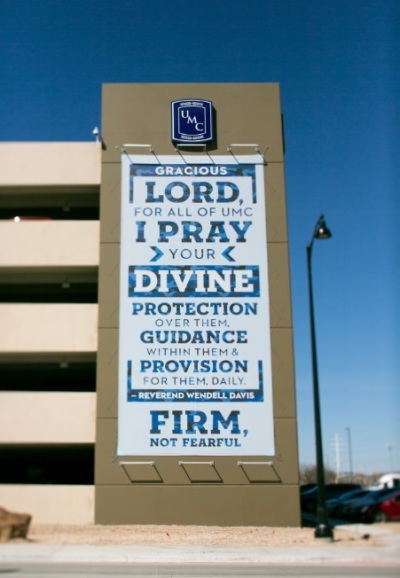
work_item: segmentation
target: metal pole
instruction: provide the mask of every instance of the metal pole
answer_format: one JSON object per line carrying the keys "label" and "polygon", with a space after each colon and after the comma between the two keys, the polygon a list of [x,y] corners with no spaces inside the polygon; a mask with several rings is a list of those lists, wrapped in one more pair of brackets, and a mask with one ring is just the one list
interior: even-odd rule
{"label": "metal pole", "polygon": [[351,431],[349,427],[346,427],[346,428],[348,435],[348,441],[349,461],[349,465],[350,469],[349,474],[352,481],[353,475],[353,469],[352,452],[351,435]]}
{"label": "metal pole", "polygon": [[312,364],[313,386],[314,403],[315,425],[317,477],[318,497],[316,526],[314,534],[315,538],[333,538],[333,531],[329,524],[326,507],[324,469],[321,424],[319,389],[316,343],[312,278],[312,269],[311,265],[312,247],[314,236],[311,242],[307,247],[307,255],[308,275],[311,339]]}
{"label": "metal pole", "polygon": [[390,443],[387,447],[389,454],[389,469],[392,473],[393,470],[393,468],[392,453],[393,447]]}

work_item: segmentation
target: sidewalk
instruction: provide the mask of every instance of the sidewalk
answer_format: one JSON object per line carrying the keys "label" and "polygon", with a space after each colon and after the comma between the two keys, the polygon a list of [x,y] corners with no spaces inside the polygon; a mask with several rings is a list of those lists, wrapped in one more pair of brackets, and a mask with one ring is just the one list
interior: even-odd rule
{"label": "sidewalk", "polygon": [[[365,545],[342,545],[338,542],[328,542],[322,539],[316,539],[315,545],[307,546],[258,547],[205,547],[195,546],[109,546],[71,545],[50,545],[35,543],[19,539],[0,544],[0,563],[9,562],[86,562],[165,563],[180,563],[184,564],[205,563],[220,563],[239,564],[243,563],[262,564],[319,564],[323,562],[327,564],[394,565],[400,567],[400,535],[388,529],[376,529],[372,526],[358,525],[356,531],[364,535],[368,534],[380,539],[372,545],[365,539]],[[354,532],[354,527],[348,527]]]}

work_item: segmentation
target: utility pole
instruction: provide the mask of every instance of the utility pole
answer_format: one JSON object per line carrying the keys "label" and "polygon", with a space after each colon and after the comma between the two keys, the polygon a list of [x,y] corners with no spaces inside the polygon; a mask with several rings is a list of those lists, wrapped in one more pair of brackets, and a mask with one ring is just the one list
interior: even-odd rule
{"label": "utility pole", "polygon": [[347,432],[348,436],[348,442],[349,462],[349,473],[350,481],[352,481],[353,477],[353,467],[352,450],[351,435],[351,431],[350,427],[346,427]]}
{"label": "utility pole", "polygon": [[336,468],[336,484],[339,480],[341,475],[341,462],[340,449],[341,443],[340,439],[339,434],[335,434],[334,441],[335,458]]}

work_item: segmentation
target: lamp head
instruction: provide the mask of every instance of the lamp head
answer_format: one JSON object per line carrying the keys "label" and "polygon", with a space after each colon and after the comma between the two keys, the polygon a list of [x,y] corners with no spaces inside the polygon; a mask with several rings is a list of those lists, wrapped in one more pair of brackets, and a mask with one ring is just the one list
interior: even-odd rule
{"label": "lamp head", "polygon": [[315,228],[314,234],[314,238],[319,239],[328,239],[332,236],[331,232],[327,226],[323,215],[322,214],[320,218],[319,219]]}

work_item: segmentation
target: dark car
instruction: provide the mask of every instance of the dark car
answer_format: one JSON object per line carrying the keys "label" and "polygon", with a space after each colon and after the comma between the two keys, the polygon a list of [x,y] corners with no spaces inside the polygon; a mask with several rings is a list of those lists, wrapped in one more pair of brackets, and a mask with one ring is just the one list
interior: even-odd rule
{"label": "dark car", "polygon": [[373,504],[369,505],[362,509],[361,514],[361,521],[365,523],[383,522],[400,520],[400,490],[392,490],[392,492],[387,495],[382,496],[378,501]]}
{"label": "dark car", "polygon": [[370,491],[366,496],[347,501],[337,508],[336,512],[339,518],[355,523],[358,522],[362,522],[363,513],[370,507],[376,505],[396,491],[394,489],[385,489]]}
{"label": "dark car", "polygon": [[349,491],[336,498],[330,499],[326,501],[326,509],[329,517],[335,518],[339,518],[340,508],[344,505],[351,500],[362,498],[366,496],[370,493],[370,490],[362,488],[359,488],[354,490]]}
{"label": "dark car", "polygon": [[[361,487],[359,484],[351,483],[339,483],[335,484],[331,483],[329,484],[325,484],[325,500],[336,498],[347,492],[352,490],[361,489]],[[302,512],[306,512],[311,513],[315,512],[317,507],[318,501],[318,485],[308,491],[301,493],[300,500],[301,498],[301,508]]]}
{"label": "dark car", "polygon": [[307,483],[300,485],[300,493],[303,493],[308,491],[316,487],[316,484],[314,483]]}

